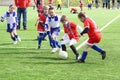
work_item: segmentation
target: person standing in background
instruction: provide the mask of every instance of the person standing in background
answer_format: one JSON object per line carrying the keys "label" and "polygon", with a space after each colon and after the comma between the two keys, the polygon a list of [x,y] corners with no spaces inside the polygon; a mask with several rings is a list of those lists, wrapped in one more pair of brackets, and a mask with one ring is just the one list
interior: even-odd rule
{"label": "person standing in background", "polygon": [[117,3],[117,9],[119,9],[120,7],[120,0],[117,0],[118,5]]}
{"label": "person standing in background", "polygon": [[83,3],[84,4],[83,0],[78,1],[80,2],[80,8],[82,12],[83,10],[83,5],[84,7]]}
{"label": "person standing in background", "polygon": [[115,5],[115,0],[112,0],[112,9],[114,9]]}
{"label": "person standing in background", "polygon": [[57,10],[60,8],[61,11],[61,7],[62,1],[61,0],[57,0],[57,5],[58,3]]}
{"label": "person standing in background", "polygon": [[99,6],[99,0],[95,0],[95,5],[97,9]]}
{"label": "person standing in background", "polygon": [[20,28],[21,19],[21,15],[23,15],[23,29],[26,30],[27,30],[27,8],[28,8],[30,4],[30,0],[14,0],[15,4],[17,8],[17,11],[18,23],[17,29],[19,30]]}

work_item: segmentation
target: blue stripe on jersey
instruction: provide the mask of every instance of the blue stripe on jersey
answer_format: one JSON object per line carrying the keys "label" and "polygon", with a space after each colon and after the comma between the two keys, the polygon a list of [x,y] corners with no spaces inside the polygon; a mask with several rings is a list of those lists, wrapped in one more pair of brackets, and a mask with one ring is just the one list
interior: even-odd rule
{"label": "blue stripe on jersey", "polygon": [[10,24],[7,24],[7,29],[11,30],[10,29]]}
{"label": "blue stripe on jersey", "polygon": [[[58,16],[54,16],[53,19],[54,17],[54,21],[58,21]],[[52,17],[48,17],[49,21],[50,23],[51,21]]]}
{"label": "blue stripe on jersey", "polygon": [[6,12],[6,17],[10,17],[10,13],[8,12]]}
{"label": "blue stripe on jersey", "polygon": [[16,13],[14,11],[13,13],[13,17],[15,17]]}
{"label": "blue stripe on jersey", "polygon": [[12,25],[12,29],[16,27],[16,23],[13,23]]}

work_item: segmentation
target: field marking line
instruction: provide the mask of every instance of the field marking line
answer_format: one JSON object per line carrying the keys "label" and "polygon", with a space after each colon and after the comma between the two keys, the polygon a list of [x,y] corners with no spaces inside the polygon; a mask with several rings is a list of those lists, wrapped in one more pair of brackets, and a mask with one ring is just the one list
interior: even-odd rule
{"label": "field marking line", "polygon": [[[106,28],[112,23],[118,19],[119,17],[120,19],[120,15],[118,15],[118,16],[114,18],[101,28],[100,31],[102,31]],[[85,40],[85,41],[78,46],[77,47],[76,49],[78,50],[83,46],[84,46],[88,39]]]}

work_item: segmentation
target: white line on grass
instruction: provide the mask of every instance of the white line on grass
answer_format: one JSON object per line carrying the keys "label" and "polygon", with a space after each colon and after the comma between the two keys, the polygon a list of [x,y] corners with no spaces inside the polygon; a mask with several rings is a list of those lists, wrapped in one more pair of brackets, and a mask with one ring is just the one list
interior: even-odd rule
{"label": "white line on grass", "polygon": [[[118,16],[114,18],[101,28],[100,31],[104,30],[106,28],[112,23],[119,18],[120,18],[120,15],[118,15]],[[86,43],[88,39],[87,39],[77,47],[77,51],[79,49],[84,45],[86,44],[84,43]]]}

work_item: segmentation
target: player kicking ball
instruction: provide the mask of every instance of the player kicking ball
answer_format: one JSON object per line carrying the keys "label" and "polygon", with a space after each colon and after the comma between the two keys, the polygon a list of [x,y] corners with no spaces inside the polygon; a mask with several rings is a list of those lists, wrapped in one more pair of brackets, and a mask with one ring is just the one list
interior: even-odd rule
{"label": "player kicking ball", "polygon": [[18,24],[17,20],[18,22],[17,17],[17,13],[13,10],[15,10],[15,6],[14,5],[10,5],[9,8],[9,10],[2,15],[4,16],[1,16],[0,21],[3,22],[6,17],[7,25],[7,32],[9,32],[14,44],[17,44],[17,41],[20,41],[21,43],[21,38],[17,35],[16,28]]}
{"label": "player kicking ball", "polygon": [[86,17],[85,13],[84,12],[80,12],[78,15],[78,17],[80,20],[80,21],[84,23],[84,29],[80,34],[81,37],[83,34],[88,34],[89,38],[85,46],[85,48],[83,52],[82,56],[79,60],[78,62],[83,63],[84,63],[88,53],[88,49],[91,48],[94,50],[95,50],[101,54],[102,55],[102,59],[103,61],[106,57],[106,52],[96,45],[96,43],[99,43],[102,37],[100,30],[98,28],[97,24],[94,22],[96,21],[94,21],[90,18]]}
{"label": "player kicking ball", "polygon": [[76,51],[76,47],[73,45],[77,44],[77,43],[79,39],[79,35],[77,29],[81,30],[79,31],[82,32],[82,28],[73,22],[69,22],[67,16],[63,15],[61,18],[61,21],[63,25],[65,34],[61,40],[62,42],[61,43],[62,47],[62,51],[67,51],[66,48],[66,44],[70,44],[69,45],[76,57],[76,60],[79,60],[80,58],[80,56],[77,50]]}
{"label": "player kicking ball", "polygon": [[[49,12],[49,14],[47,18],[45,24],[47,24],[50,29],[50,32],[51,32],[51,39],[52,39],[52,44],[53,46],[52,47],[53,49],[52,49],[52,53],[56,52],[58,50],[58,48],[61,49],[61,44],[57,41],[57,36],[59,36],[59,33],[60,33],[60,19],[61,19],[61,17],[57,15],[56,14],[53,7],[50,7],[48,12]],[[58,48],[57,47],[58,47]]]}

